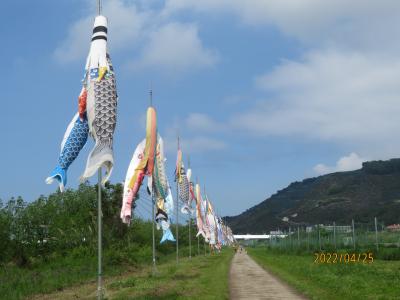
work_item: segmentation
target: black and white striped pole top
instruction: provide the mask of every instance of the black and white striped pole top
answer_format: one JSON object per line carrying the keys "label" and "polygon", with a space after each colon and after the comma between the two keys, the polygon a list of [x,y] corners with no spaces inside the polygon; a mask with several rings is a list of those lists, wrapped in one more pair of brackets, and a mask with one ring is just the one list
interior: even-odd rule
{"label": "black and white striped pole top", "polygon": [[94,41],[98,39],[102,39],[106,41],[107,41],[107,34],[108,30],[107,25],[107,18],[104,16],[100,15],[95,18],[95,20],[93,30],[92,41]]}
{"label": "black and white striped pole top", "polygon": [[86,70],[89,70],[105,68],[110,69],[109,65],[107,61],[107,43],[108,25],[107,18],[102,15],[98,15],[95,19],[93,27],[93,31],[91,40],[91,44],[86,66]]}

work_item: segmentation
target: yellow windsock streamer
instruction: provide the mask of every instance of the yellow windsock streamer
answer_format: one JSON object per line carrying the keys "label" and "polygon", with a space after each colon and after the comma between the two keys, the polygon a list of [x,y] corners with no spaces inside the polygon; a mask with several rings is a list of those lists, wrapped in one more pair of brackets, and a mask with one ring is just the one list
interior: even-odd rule
{"label": "yellow windsock streamer", "polygon": [[207,197],[208,203],[208,212],[211,214],[213,214],[213,208],[210,201],[209,201]]}
{"label": "yellow windsock streamer", "polygon": [[179,148],[177,155],[176,170],[176,178],[177,178],[179,183],[182,183],[182,176],[181,172],[182,164],[182,152]]}
{"label": "yellow windsock streamer", "polygon": [[146,152],[148,161],[147,162],[147,170],[146,175],[152,175],[154,167],[155,155],[156,155],[157,135],[157,129],[156,112],[154,108],[153,107],[149,107],[147,111],[146,137],[146,150],[149,149]]}
{"label": "yellow windsock streamer", "polygon": [[200,192],[200,188],[199,184],[196,184],[195,188],[196,196],[197,203],[196,204],[197,209],[201,216],[201,203],[202,201]]}
{"label": "yellow windsock streamer", "polygon": [[152,106],[147,109],[146,132],[146,143],[143,158],[136,169],[134,175],[133,175],[129,184],[129,187],[132,188],[140,174],[142,176],[147,175],[151,176],[153,171],[156,151],[157,132],[156,111]]}
{"label": "yellow windsock streamer", "polygon": [[165,203],[163,198],[159,198],[156,202],[156,204],[157,208],[163,210],[164,212],[165,208],[164,210],[164,205]]}

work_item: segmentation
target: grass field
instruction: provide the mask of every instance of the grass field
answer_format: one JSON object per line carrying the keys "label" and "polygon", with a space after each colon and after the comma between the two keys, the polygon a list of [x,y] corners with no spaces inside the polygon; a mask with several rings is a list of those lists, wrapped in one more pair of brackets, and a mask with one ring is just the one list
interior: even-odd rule
{"label": "grass field", "polygon": [[391,261],[375,260],[370,264],[355,263],[341,264],[314,264],[314,255],[306,255],[284,254],[263,248],[248,248],[248,252],[255,261],[294,287],[299,291],[311,299],[332,300],[336,299],[345,300],[354,300],[361,299],[380,300],[400,299],[400,261]]}
{"label": "grass field", "polygon": [[[95,277],[97,264],[96,257],[91,257],[85,258],[68,256],[57,260],[51,261],[47,263],[41,263],[37,265],[30,266],[29,268],[22,268],[11,265],[0,267],[0,299],[23,299],[28,296],[39,293],[49,293],[58,290],[62,290],[67,287],[76,284],[82,283]],[[122,266],[116,265],[111,268],[106,267],[106,274],[110,276],[116,275],[122,273]]]}
{"label": "grass field", "polygon": [[138,276],[134,274],[127,276],[121,280],[112,281],[107,286],[108,293],[109,298],[116,299],[228,299],[229,295],[229,287],[228,283],[230,262],[233,255],[233,250],[227,249],[219,255],[211,256],[198,256],[190,260],[186,258],[180,261],[179,267],[173,262],[162,265],[158,268],[158,276],[152,277],[149,269]]}
{"label": "grass field", "polygon": [[[233,249],[225,249],[221,254],[213,256],[194,256],[190,262],[188,258],[181,258],[179,266],[176,266],[175,255],[166,256],[158,266],[158,272],[156,276],[152,276],[151,264],[144,264],[137,266],[128,265],[124,267],[120,265],[114,267],[110,264],[106,269],[106,273],[104,281],[106,299],[228,299],[228,275],[230,262],[233,255]],[[0,299],[22,299],[26,297],[37,299],[72,299],[76,298],[95,299],[97,286],[95,261],[89,263],[82,260],[74,260],[69,262],[63,261],[63,265],[49,265],[31,270],[13,269],[3,270],[0,274]]]}

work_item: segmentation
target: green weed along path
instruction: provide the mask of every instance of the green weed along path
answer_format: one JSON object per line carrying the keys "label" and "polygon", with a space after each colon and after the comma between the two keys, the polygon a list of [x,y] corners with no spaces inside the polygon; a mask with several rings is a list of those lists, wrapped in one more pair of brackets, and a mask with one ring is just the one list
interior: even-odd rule
{"label": "green weed along path", "polygon": [[[104,283],[106,288],[105,299],[217,299],[229,299],[229,294],[228,275],[231,260],[233,256],[233,249],[225,249],[221,254],[213,256],[198,256],[194,257],[190,260],[182,257],[178,266],[174,260],[158,266],[158,276],[152,276],[150,266],[116,277],[106,277]],[[88,283],[68,288],[63,291],[50,294],[40,295],[36,295],[33,299],[55,300],[68,299],[96,299],[96,281],[93,280]]]}
{"label": "green weed along path", "polygon": [[314,255],[310,254],[306,255],[285,254],[263,248],[249,248],[248,251],[250,255],[255,261],[275,275],[282,279],[311,299],[330,300],[400,300],[400,261],[391,261],[375,260],[370,264],[314,264]]}

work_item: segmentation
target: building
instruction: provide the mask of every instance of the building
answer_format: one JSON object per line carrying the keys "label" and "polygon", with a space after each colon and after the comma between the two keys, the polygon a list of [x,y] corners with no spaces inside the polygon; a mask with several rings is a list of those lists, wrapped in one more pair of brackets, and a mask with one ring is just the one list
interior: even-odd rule
{"label": "building", "polygon": [[389,231],[400,231],[400,224],[391,224],[393,225],[389,225],[385,228]]}
{"label": "building", "polygon": [[334,230],[338,233],[348,233],[352,232],[352,226],[350,225],[325,225],[321,224],[319,225],[307,226],[306,228],[306,232],[311,232],[315,230],[318,230],[318,227],[323,230],[330,232],[333,232]]}

